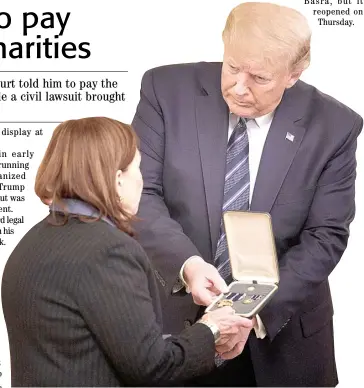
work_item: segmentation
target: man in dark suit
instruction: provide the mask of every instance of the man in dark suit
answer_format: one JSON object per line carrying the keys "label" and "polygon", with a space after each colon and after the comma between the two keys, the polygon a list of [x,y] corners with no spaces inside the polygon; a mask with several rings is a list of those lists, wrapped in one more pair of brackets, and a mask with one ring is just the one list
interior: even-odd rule
{"label": "man in dark suit", "polygon": [[[305,18],[295,10],[266,3],[245,3],[235,8],[229,16],[223,35],[225,51],[223,63],[201,63],[166,66],[150,70],[143,76],[140,101],[132,124],[140,137],[144,188],[140,210],[139,239],[155,265],[157,277],[164,292],[164,331],[175,332],[195,321],[201,312],[196,304],[206,305],[232,280],[221,217],[224,210],[247,210],[271,213],[280,269],[280,288],[271,301],[256,318],[255,328],[241,357],[222,365],[205,383],[210,385],[287,386],[334,386],[338,382],[335,364],[332,321],[333,311],[328,278],[345,250],[349,234],[349,225],[355,215],[354,188],[356,172],[356,143],[363,124],[362,118],[340,102],[298,79],[309,64],[311,33]],[[180,291],[179,280],[187,287]]]}

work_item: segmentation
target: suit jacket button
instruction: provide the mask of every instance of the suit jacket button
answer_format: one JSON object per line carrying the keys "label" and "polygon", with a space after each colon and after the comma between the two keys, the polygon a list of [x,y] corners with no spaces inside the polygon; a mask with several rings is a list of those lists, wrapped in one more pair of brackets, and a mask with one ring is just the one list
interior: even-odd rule
{"label": "suit jacket button", "polygon": [[191,326],[192,324],[193,323],[189,320],[185,320],[184,323],[184,327],[187,328]]}

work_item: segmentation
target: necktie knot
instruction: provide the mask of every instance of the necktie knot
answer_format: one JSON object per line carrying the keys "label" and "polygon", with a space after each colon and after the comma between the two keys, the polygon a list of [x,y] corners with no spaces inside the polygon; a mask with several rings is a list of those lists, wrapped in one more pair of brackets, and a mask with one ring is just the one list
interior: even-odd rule
{"label": "necktie knot", "polygon": [[[228,143],[228,147],[229,147],[238,139],[244,134],[247,128],[246,121],[247,123],[247,119],[240,117],[239,118],[237,122],[229,139]],[[229,148],[228,148],[227,152],[229,153]]]}
{"label": "necktie knot", "polygon": [[246,128],[246,124],[248,120],[248,119],[241,117],[240,116],[237,123],[237,127],[240,128]]}

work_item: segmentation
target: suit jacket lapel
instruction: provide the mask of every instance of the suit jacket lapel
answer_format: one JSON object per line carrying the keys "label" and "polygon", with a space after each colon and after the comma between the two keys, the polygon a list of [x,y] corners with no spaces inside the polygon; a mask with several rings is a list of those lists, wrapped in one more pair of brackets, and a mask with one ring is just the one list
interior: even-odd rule
{"label": "suit jacket lapel", "polygon": [[210,229],[211,242],[211,261],[214,255],[220,231],[221,213],[223,198],[228,127],[228,108],[221,94],[220,80],[221,78],[221,64],[210,64],[212,70],[204,68],[204,72],[199,75],[202,87],[201,94],[196,96],[195,106],[196,108],[196,124],[197,128],[203,178]]}
{"label": "suit jacket lapel", "polygon": [[[255,184],[250,209],[253,211],[270,212],[279,191],[295,156],[299,148],[305,132],[305,128],[297,126],[289,120],[283,118],[279,120],[274,119],[270,128],[263,151]],[[287,132],[295,137],[293,141],[286,139]]]}
{"label": "suit jacket lapel", "polygon": [[270,212],[275,200],[302,141],[306,130],[301,121],[309,99],[307,95],[302,90],[302,83],[299,81],[293,88],[286,91],[281,102],[276,110],[263,150],[253,193],[250,209],[253,211]]}

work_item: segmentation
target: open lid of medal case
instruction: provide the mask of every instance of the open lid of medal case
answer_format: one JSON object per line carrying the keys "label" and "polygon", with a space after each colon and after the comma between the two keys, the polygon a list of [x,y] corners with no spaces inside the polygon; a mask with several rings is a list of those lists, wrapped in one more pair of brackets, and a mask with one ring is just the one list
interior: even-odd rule
{"label": "open lid of medal case", "polygon": [[247,283],[251,283],[255,282],[260,283],[279,284],[279,270],[271,219],[269,214],[265,213],[246,211],[226,211],[223,216],[233,278],[238,281],[243,281]]}

